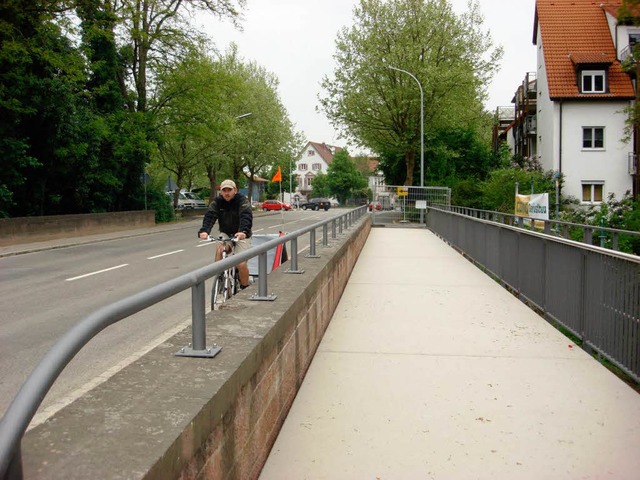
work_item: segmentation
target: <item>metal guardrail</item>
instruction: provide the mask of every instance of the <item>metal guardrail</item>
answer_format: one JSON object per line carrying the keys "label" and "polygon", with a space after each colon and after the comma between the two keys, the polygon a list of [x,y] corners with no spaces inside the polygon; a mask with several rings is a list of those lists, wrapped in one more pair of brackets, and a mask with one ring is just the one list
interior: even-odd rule
{"label": "metal guardrail", "polygon": [[477,218],[441,208],[431,207],[427,215],[427,226],[508,287],[524,300],[542,312],[546,319],[561,325],[582,341],[583,348],[600,355],[618,367],[636,381],[640,383],[640,257],[516,227],[482,218]]}
{"label": "metal guardrail", "polygon": [[[521,228],[539,231],[547,234],[575,240],[579,237],[583,243],[595,246],[594,239],[600,247],[620,251],[620,238],[626,236],[640,239],[640,232],[591,225],[579,224],[554,220],[543,220],[499,212],[457,206],[435,205],[439,208],[475,218],[487,220]],[[573,239],[571,232],[578,233]]]}
{"label": "metal guardrail", "polygon": [[337,231],[341,234],[344,228],[348,228],[366,214],[368,208],[364,206],[349,211],[343,214],[314,224],[252,248],[242,253],[183,275],[99,309],[85,317],[61,337],[45,355],[24,383],[0,421],[0,479],[22,479],[20,442],[29,424],[50,388],[69,362],[90,340],[107,327],[189,288],[192,292],[192,344],[188,348],[197,356],[207,356],[211,348],[206,347],[205,298],[205,280],[219,274],[233,265],[257,256],[259,260],[258,291],[253,300],[273,300],[267,293],[267,252],[281,244],[291,242],[289,273],[302,273],[298,268],[297,239],[308,233],[310,237],[310,249],[308,257],[316,257],[316,230],[322,227],[322,246],[328,246],[329,227],[331,223],[331,238],[337,238]]}

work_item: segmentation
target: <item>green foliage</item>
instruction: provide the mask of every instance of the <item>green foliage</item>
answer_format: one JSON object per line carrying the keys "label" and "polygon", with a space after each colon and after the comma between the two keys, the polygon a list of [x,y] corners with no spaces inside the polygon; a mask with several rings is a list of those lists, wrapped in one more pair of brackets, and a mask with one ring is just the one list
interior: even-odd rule
{"label": "green foliage", "polygon": [[148,79],[153,78],[155,87],[161,84],[159,67],[203,47],[202,37],[188,26],[191,15],[202,10],[235,21],[245,0],[155,0],[114,2],[103,0],[24,2],[9,0],[0,5],[0,183],[0,216],[18,216],[127,210],[143,208],[144,196],[140,177],[163,133],[153,128],[157,118],[163,124],[163,103],[154,103],[153,112],[147,109]]}
{"label": "green foliage", "polygon": [[312,184],[312,189],[311,198],[329,197],[331,195],[331,191],[329,185],[329,180],[328,175],[321,172],[314,177]]}
{"label": "green foliage", "polygon": [[425,180],[428,184],[437,185],[445,183],[447,178],[465,178],[484,179],[491,170],[499,166],[489,146],[479,135],[476,131],[470,128],[450,128],[438,132],[434,138],[429,140],[425,146]]}
{"label": "green foliage", "polygon": [[478,180],[471,178],[456,180],[451,185],[447,185],[452,189],[451,200],[451,204],[454,205],[480,209],[484,208],[482,185]]}
{"label": "green foliage", "polygon": [[[7,16],[3,31],[11,34],[3,40],[0,50],[0,104],[4,108],[0,119],[0,209],[3,215],[19,216],[110,211],[141,208],[143,200],[140,178],[150,147],[147,140],[148,124],[144,119],[127,116],[118,81],[120,75],[114,37],[115,17],[104,2],[96,0],[77,1],[76,12],[81,19],[81,49],[75,48],[59,26],[64,24],[44,9],[25,9]],[[51,3],[52,13],[57,8]]]}
{"label": "green foliage", "polygon": [[170,197],[164,193],[163,188],[157,184],[152,183],[147,186],[147,204],[149,209],[153,209],[155,212],[155,219],[156,223],[161,223],[173,221],[176,219],[174,209]]}
{"label": "green foliage", "polygon": [[[350,159],[347,149],[342,149],[335,154],[331,163],[328,168],[327,177],[327,186],[331,195],[336,197],[341,204],[345,204],[347,198],[351,198],[355,190],[361,190],[367,187],[367,180],[361,172],[357,169],[355,163]],[[316,178],[313,183],[314,193],[315,195],[315,188]]]}
{"label": "green foliage", "polygon": [[[340,32],[336,41],[336,69],[331,78],[325,77],[322,85],[326,93],[319,101],[331,122],[347,136],[353,136],[363,145],[381,156],[388,183],[411,185],[416,184],[414,169],[419,157],[421,138],[421,106],[424,106],[425,156],[428,148],[431,161],[439,161],[430,166],[433,176],[449,175],[451,171],[462,167],[456,156],[434,140],[450,129],[477,131],[475,127],[487,122],[482,103],[486,93],[486,87],[496,68],[503,51],[493,48],[489,35],[482,31],[482,19],[477,1],[469,2],[469,12],[457,17],[446,0],[361,0],[354,10],[354,24]],[[392,70],[390,65],[404,71]],[[420,88],[424,94],[421,103]]]}
{"label": "green foliage", "polygon": [[[605,202],[598,205],[575,206],[561,211],[561,221],[586,225],[599,226],[621,230],[640,232],[640,201],[635,201],[628,192],[622,199],[618,200],[612,193]],[[620,251],[640,255],[640,236],[621,234],[618,239]],[[581,241],[583,234],[583,228],[574,230],[571,238]],[[613,240],[611,234],[605,232],[605,246],[611,248]],[[600,244],[599,232],[593,236],[594,244]]]}
{"label": "green foliage", "polygon": [[553,171],[545,172],[531,172],[518,168],[503,168],[492,171],[486,180],[481,182],[480,187],[482,194],[480,202],[476,203],[474,207],[478,208],[506,213],[514,213],[515,205],[515,199],[516,183],[519,183],[519,192],[522,194],[530,194],[533,181],[533,193],[549,193],[549,201],[550,205],[555,205],[555,180]]}

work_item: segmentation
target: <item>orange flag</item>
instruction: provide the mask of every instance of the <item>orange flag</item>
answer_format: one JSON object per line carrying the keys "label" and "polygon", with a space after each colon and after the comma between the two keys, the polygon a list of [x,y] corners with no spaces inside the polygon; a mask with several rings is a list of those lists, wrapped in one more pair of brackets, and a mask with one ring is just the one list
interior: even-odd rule
{"label": "orange flag", "polygon": [[273,177],[271,181],[274,182],[282,182],[282,174],[280,166],[278,166],[278,168],[277,172]]}

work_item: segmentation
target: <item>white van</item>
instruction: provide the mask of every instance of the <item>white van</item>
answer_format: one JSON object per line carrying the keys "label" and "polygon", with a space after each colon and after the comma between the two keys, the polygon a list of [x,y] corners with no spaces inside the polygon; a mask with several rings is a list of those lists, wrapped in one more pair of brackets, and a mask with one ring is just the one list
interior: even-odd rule
{"label": "white van", "polygon": [[206,201],[200,198],[197,194],[193,192],[185,191],[186,192],[182,192],[186,198],[194,203],[196,209],[204,209],[208,208],[208,205]]}
{"label": "white van", "polygon": [[[178,204],[176,208],[178,210],[184,210],[195,209],[196,205],[194,201],[190,200],[186,195],[181,192],[180,191],[178,199]],[[173,203],[174,197],[174,192],[165,192],[170,198]]]}

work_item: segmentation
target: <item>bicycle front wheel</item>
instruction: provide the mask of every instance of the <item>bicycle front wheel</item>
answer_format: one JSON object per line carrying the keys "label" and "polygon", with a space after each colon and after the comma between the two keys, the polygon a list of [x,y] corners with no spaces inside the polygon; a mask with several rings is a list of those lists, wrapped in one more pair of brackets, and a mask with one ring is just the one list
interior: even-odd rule
{"label": "bicycle front wheel", "polygon": [[211,310],[217,310],[222,303],[227,299],[226,276],[220,275],[215,278],[212,289],[211,300]]}

